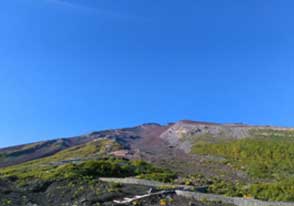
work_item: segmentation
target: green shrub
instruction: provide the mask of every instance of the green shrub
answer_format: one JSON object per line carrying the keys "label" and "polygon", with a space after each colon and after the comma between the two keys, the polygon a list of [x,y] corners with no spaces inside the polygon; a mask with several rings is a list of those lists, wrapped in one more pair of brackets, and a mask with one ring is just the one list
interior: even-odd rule
{"label": "green shrub", "polygon": [[153,179],[158,181],[169,182],[177,176],[168,170],[162,169],[155,166],[149,163],[142,161],[132,161],[120,159],[110,158],[109,159],[97,160],[89,160],[82,163],[78,164],[69,163],[64,165],[58,166],[31,168],[28,163],[14,167],[8,168],[2,170],[2,175],[7,176],[16,176],[19,182],[23,185],[30,181],[34,179],[39,179],[47,181],[59,179],[77,179],[75,178],[90,179],[88,180],[95,179],[101,177],[128,177],[142,175],[149,179]]}
{"label": "green shrub", "polygon": [[139,178],[151,180],[162,182],[169,183],[173,181],[177,177],[175,173],[171,172],[163,172],[161,173],[154,173],[139,175]]}
{"label": "green shrub", "polygon": [[221,181],[214,182],[209,188],[210,192],[211,192],[233,196],[249,196],[264,200],[289,201],[294,201],[294,131],[258,130],[252,131],[252,137],[238,140],[225,140],[212,143],[209,141],[205,142],[201,141],[200,143],[196,142],[195,143],[192,148],[192,153],[220,156],[226,158],[226,161],[238,169],[244,169],[257,182],[266,182],[249,185],[247,185],[247,189],[244,189],[244,185],[236,185]]}

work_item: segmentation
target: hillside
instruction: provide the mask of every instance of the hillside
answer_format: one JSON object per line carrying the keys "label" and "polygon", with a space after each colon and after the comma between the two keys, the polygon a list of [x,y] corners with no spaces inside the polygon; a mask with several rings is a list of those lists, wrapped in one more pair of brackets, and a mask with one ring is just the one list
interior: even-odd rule
{"label": "hillside", "polygon": [[[166,125],[161,125],[154,123],[145,124],[134,127],[93,132],[89,134],[69,138],[65,138],[0,149],[0,205],[113,205],[113,200],[145,193],[150,189],[146,186],[140,185],[118,184],[100,181],[99,177],[134,177],[162,182],[168,182],[173,185],[186,185],[197,191],[201,188],[201,192],[219,194],[229,196],[252,198],[269,201],[294,201],[293,177],[294,165],[294,128],[263,126],[253,126],[241,124],[222,124],[190,121],[186,120]],[[173,195],[174,202],[164,203],[168,205],[179,205],[181,201],[197,205],[221,205],[222,203],[201,202]],[[171,195],[161,195],[161,197],[151,198],[137,203],[144,205],[157,205]],[[153,190],[163,190],[158,187]]]}

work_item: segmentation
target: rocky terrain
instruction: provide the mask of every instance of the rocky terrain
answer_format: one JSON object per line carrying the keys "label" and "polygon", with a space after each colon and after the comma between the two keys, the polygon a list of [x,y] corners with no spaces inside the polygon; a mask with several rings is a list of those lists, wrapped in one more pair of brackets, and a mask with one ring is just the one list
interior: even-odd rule
{"label": "rocky terrain", "polygon": [[[120,184],[100,181],[99,177],[134,177],[162,182],[168,182],[173,185],[187,185],[196,191],[200,188],[204,188],[202,192],[219,194],[272,201],[294,201],[294,191],[286,184],[284,180],[292,181],[292,157],[294,157],[294,128],[263,126],[253,126],[241,124],[222,124],[190,121],[185,120],[165,125],[161,125],[154,123],[145,124],[134,127],[93,132],[89,134],[68,138],[63,138],[0,149],[0,205],[113,205],[115,199],[147,194],[150,187],[143,185]],[[224,205],[224,203],[195,200],[188,198],[165,194],[142,199],[131,204],[142,205]],[[153,187],[153,190],[160,191],[167,188]],[[283,149],[284,156],[279,156]],[[280,190],[287,195],[280,195]]]}

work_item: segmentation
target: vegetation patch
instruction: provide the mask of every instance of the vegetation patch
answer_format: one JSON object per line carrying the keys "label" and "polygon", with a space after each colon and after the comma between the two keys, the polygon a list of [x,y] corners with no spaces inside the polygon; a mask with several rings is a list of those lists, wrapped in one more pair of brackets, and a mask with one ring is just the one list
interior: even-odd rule
{"label": "vegetation patch", "polygon": [[30,163],[25,163],[24,165],[20,165],[0,170],[0,175],[3,177],[16,179],[19,184],[22,185],[28,184],[30,182],[35,180],[48,181],[52,181],[68,179],[70,180],[79,179],[95,179],[101,177],[125,177],[138,176],[142,178],[146,177],[146,179],[161,181],[166,182],[170,182],[177,177],[175,174],[168,170],[159,168],[154,166],[153,165],[143,161],[131,161],[122,159],[110,158],[105,159],[97,160],[89,160],[79,164],[70,163],[59,166],[44,167],[40,166],[33,169],[29,167]]}
{"label": "vegetation patch", "polygon": [[233,165],[236,169],[245,170],[250,176],[263,183],[258,183],[246,186],[242,185],[230,185],[226,182],[217,182],[212,186],[210,187],[212,192],[237,196],[250,196],[265,200],[294,201],[294,189],[293,185],[294,179],[294,132],[290,131],[262,130],[252,130],[252,137],[244,139],[237,140],[223,141],[215,143],[207,142],[203,141],[195,143],[192,148],[193,153],[217,156],[223,157],[227,159],[227,163]]}

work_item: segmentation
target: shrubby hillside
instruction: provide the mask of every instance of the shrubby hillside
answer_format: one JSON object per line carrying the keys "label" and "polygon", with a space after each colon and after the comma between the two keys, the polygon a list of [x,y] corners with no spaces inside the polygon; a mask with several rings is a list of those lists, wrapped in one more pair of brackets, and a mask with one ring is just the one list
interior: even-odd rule
{"label": "shrubby hillside", "polygon": [[[187,185],[191,189],[200,192],[242,197],[249,199],[253,198],[268,201],[294,201],[294,175],[294,130],[290,128],[263,126],[252,126],[241,124],[221,124],[187,121],[180,122],[163,125],[152,123],[129,128],[101,131],[71,138],[65,138],[0,149],[0,205],[112,205],[114,200],[148,193],[150,186],[141,185],[120,184],[100,181],[99,177],[124,178],[129,177],[155,181],[169,184],[173,187],[153,187],[153,191],[160,191],[175,188],[181,185]],[[223,203],[201,202],[171,195],[160,195],[137,203],[143,205],[178,205],[182,202],[197,205],[224,205]]]}

